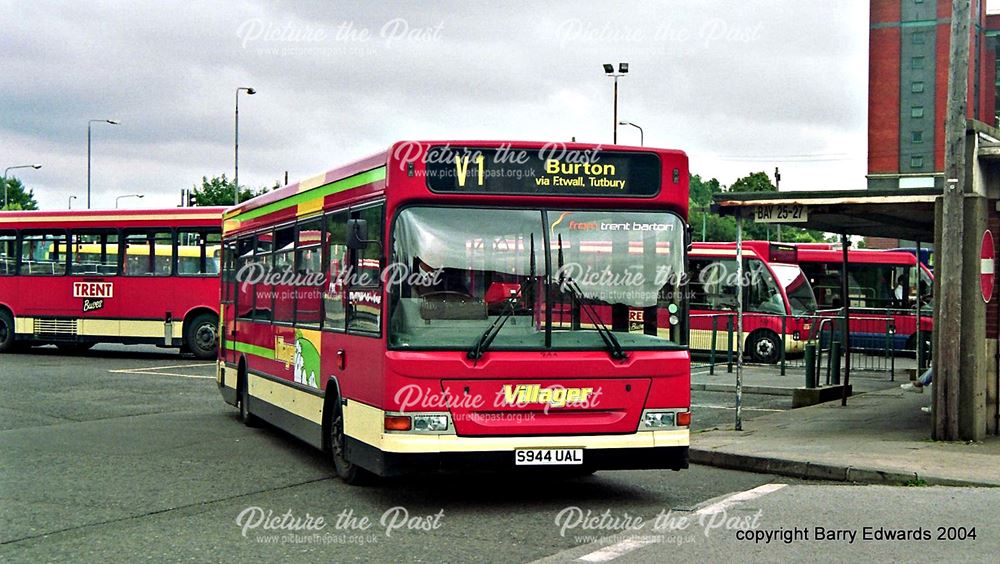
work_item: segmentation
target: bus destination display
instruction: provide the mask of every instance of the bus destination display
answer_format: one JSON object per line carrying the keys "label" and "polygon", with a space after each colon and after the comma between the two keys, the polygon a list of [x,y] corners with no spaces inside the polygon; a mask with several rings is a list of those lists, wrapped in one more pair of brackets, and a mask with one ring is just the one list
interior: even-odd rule
{"label": "bus destination display", "polygon": [[427,185],[435,193],[562,195],[629,197],[653,197],[659,192],[661,180],[661,164],[658,156],[651,153],[627,152],[602,152],[594,150],[487,148],[435,146],[428,150],[426,167]]}

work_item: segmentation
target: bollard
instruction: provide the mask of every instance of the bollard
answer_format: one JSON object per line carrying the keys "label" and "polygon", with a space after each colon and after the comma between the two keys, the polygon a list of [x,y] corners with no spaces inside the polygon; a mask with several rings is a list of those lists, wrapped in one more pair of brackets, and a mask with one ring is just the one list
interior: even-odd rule
{"label": "bollard", "polygon": [[894,364],[891,360],[892,354],[892,344],[893,338],[892,336],[894,332],[891,322],[886,324],[885,342],[884,346],[885,354],[885,361],[887,365],[892,364],[893,367],[890,371],[890,381],[894,382]]}
{"label": "bollard", "polygon": [[835,340],[831,342],[829,367],[832,374],[832,385],[839,385],[841,377],[840,370],[840,345],[839,341]]}
{"label": "bollard", "polygon": [[805,377],[806,375],[805,388],[816,388],[818,383],[817,378],[816,366],[815,362],[816,358],[816,344],[811,342],[805,345],[805,352],[804,361],[806,369]]}
{"label": "bollard", "polygon": [[710,351],[710,361],[709,374],[714,376],[715,370],[716,351],[717,341],[718,319],[717,316],[712,316],[712,331]]}
{"label": "bollard", "polygon": [[787,316],[783,315],[782,318],[782,329],[781,333],[782,343],[780,349],[780,376],[786,376],[785,342],[787,344]]}

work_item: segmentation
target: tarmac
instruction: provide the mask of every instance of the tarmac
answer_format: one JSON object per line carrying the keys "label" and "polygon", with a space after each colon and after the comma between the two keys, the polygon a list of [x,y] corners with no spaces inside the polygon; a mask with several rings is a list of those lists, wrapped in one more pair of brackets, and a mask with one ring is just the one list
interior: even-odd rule
{"label": "tarmac", "polygon": [[[850,381],[855,393],[844,407],[839,400],[817,405],[774,413],[743,421],[743,431],[721,428],[692,430],[690,456],[692,463],[801,478],[863,483],[922,485],[1000,486],[1000,437],[992,436],[981,442],[939,442],[931,440],[932,418],[920,408],[931,404],[932,390],[916,394],[899,388],[910,379],[900,369],[892,382],[888,373],[852,373]],[[803,368],[788,369],[786,376],[780,376],[776,367],[744,367],[744,393],[791,394],[784,391],[804,384]],[[719,391],[735,390],[735,374],[728,374],[723,364],[713,377],[695,367],[693,371],[692,388]]]}

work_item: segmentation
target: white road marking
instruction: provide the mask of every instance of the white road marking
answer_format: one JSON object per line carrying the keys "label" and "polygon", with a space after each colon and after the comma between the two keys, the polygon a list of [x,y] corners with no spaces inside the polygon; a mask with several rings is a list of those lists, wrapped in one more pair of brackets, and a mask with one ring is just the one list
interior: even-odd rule
{"label": "white road marking", "polygon": [[[748,501],[779,490],[783,488],[788,484],[772,484],[763,485],[746,491],[737,493],[697,510],[692,514],[698,516],[715,514],[721,512],[734,505]],[[655,538],[644,537],[628,539],[580,557],[578,560],[588,562],[607,562],[643,547],[658,542]]]}
{"label": "white road marking", "polygon": [[211,366],[215,366],[216,363],[204,362],[202,363],[179,365],[171,365],[156,367],[145,367],[130,369],[124,369],[110,370],[109,372],[121,373],[126,372],[137,371],[135,370],[147,371],[182,368],[198,367]]}
{"label": "white road marking", "polygon": [[655,540],[647,538],[635,538],[633,539],[628,539],[594,552],[583,556],[579,558],[580,561],[591,562],[606,562],[617,558],[627,553],[656,542]]}
{"label": "white road marking", "polygon": [[122,374],[139,375],[168,376],[196,379],[215,379],[215,376],[206,376],[183,374],[164,372],[148,372],[140,370],[133,371],[114,371]]}
{"label": "white road marking", "polygon": [[[692,404],[691,407],[694,408],[716,409],[735,410],[735,407],[729,406],[710,405]],[[745,411],[778,412],[788,411],[782,409],[760,408],[743,407],[742,410]]]}
{"label": "white road marking", "polygon": [[693,515],[711,515],[721,512],[734,505],[754,499],[777,491],[787,486],[787,484],[772,483],[767,484],[742,492],[734,494],[714,503],[695,511]]}
{"label": "white road marking", "polygon": [[175,365],[156,367],[145,367],[129,369],[123,369],[109,370],[110,373],[137,375],[170,376],[194,379],[215,379],[215,376],[206,376],[190,374],[184,374],[173,372],[162,372],[162,370],[171,369],[215,366],[214,363],[199,363],[197,364]]}

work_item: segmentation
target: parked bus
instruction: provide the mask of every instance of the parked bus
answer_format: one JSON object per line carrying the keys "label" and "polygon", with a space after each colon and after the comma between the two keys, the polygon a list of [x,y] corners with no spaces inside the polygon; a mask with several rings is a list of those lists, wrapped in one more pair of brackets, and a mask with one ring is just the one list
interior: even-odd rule
{"label": "parked bus", "polygon": [[[683,469],[688,465],[690,409],[690,361],[686,343],[684,276],[689,173],[685,153],[659,149],[493,142],[400,142],[379,154],[245,202],[225,213],[223,249],[223,336],[217,380],[222,395],[248,425],[263,419],[328,452],[337,474],[347,483],[424,471],[537,468],[547,466],[568,473],[635,468]],[[610,253],[595,253],[591,247],[609,245]]]}
{"label": "parked bus", "polygon": [[735,336],[738,332],[737,311],[738,287],[743,287],[743,312],[744,353],[751,362],[775,363],[780,360],[783,346],[786,354],[801,353],[809,337],[817,306],[812,287],[798,265],[771,261],[761,256],[753,246],[746,246],[742,249],[744,282],[740,285],[737,270],[735,245],[726,243],[695,243],[689,255],[690,343],[692,351],[736,351]]}
{"label": "parked bus", "polygon": [[[887,339],[890,349],[900,351],[916,351],[917,335],[917,307],[920,303],[920,329],[925,351],[929,351],[934,323],[932,306],[933,274],[924,264],[919,265],[915,254],[905,251],[848,249],[848,288],[851,318],[850,324],[851,344],[855,349],[885,350]],[[813,287],[820,310],[835,310],[843,307],[841,274],[843,269],[843,252],[840,244],[785,244],[760,241],[751,241],[743,243],[774,260],[782,260],[798,264],[808,277]]]}
{"label": "parked bus", "polygon": [[16,347],[52,344],[69,351],[83,351],[101,342],[177,347],[203,359],[216,357],[222,208],[182,208],[159,210],[113,210],[0,212],[0,353]]}

